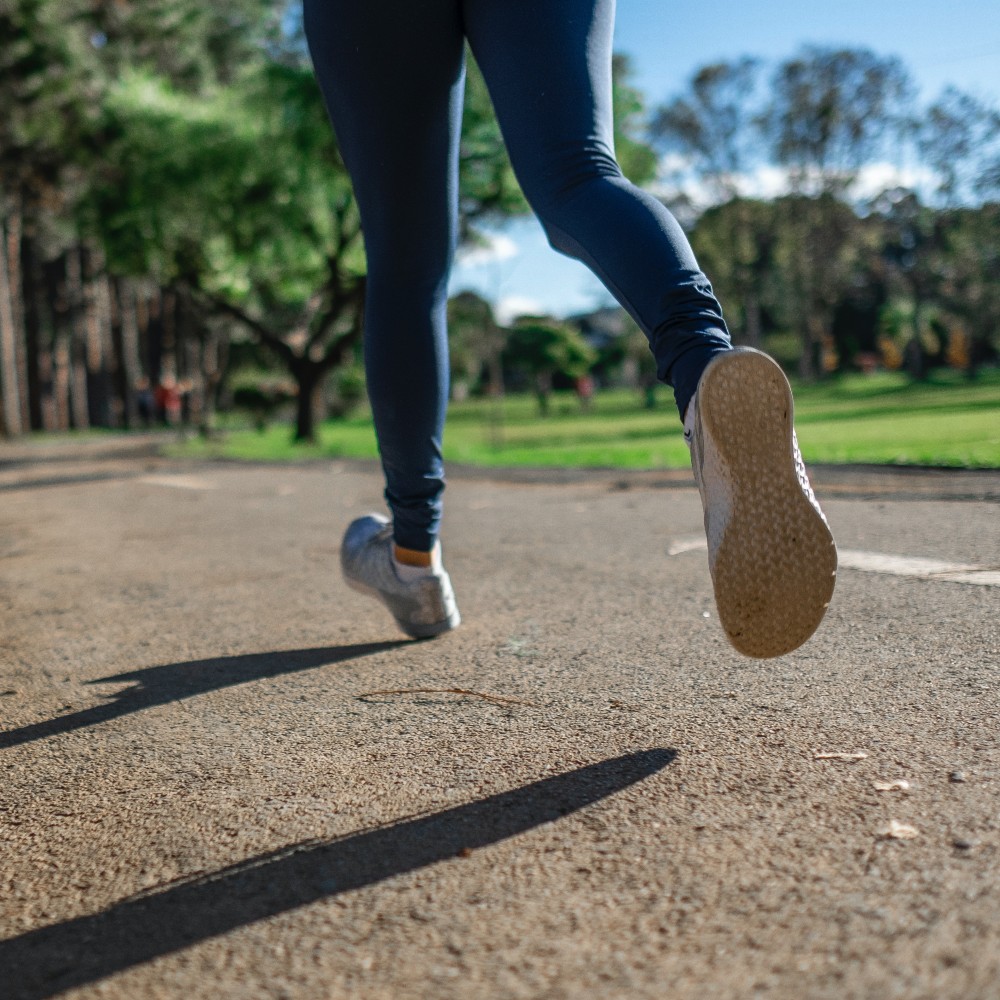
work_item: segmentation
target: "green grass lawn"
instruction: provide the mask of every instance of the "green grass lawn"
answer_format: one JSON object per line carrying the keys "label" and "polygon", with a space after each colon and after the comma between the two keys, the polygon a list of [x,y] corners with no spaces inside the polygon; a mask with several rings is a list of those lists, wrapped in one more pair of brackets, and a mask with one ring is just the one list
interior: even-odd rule
{"label": "green grass lawn", "polygon": [[[848,376],[816,385],[796,385],[796,427],[805,460],[815,463],[865,463],[1000,468],[1000,371],[988,371],[971,383],[955,373],[938,373],[929,382],[914,384],[898,373]],[[511,395],[502,400],[473,400],[452,404],[445,435],[445,456],[449,461],[488,466],[549,466],[661,468],[686,467],[690,461],[669,391],[661,388],[657,409],[643,409],[638,393],[615,390],[597,394],[590,411],[583,412],[572,394],[555,396],[548,418],[540,417],[533,397]],[[262,433],[249,429],[231,429],[210,440],[191,440],[172,449],[178,455],[281,461],[322,457],[376,457],[377,451],[369,417],[365,415],[322,424],[316,445],[293,445],[288,424],[275,424]]]}

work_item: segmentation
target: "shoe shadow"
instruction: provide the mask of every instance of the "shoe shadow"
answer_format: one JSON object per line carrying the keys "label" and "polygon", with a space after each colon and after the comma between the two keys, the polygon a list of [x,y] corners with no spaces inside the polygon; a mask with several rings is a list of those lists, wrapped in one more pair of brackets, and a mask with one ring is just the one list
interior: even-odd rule
{"label": "shoe shadow", "polygon": [[331,841],[297,843],[272,854],[253,857],[231,867],[178,882],[124,900],[99,913],[49,926],[0,942],[0,968],[6,971],[10,1000],[42,1000],[247,925],[286,912],[483,848],[556,820],[659,772],[677,757],[673,749],[650,749],[599,762],[464,805]]}
{"label": "shoe shadow", "polygon": [[59,717],[0,733],[0,749],[16,746],[55,735],[82,729],[152,707],[192,697],[222,688],[336,664],[410,644],[406,639],[385,642],[270,652],[204,659],[144,668],[88,682],[92,684],[135,682],[133,686],[115,694],[106,702]]}

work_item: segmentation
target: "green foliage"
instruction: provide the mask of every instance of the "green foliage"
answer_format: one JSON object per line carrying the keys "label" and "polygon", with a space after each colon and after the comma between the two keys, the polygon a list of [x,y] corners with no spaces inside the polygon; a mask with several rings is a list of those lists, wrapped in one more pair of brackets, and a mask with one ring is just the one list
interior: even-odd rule
{"label": "green foliage", "polygon": [[303,307],[325,280],[330,254],[340,251],[338,263],[348,277],[360,277],[365,268],[353,197],[337,155],[313,79],[307,72],[272,64],[237,88],[223,88],[195,103],[159,78],[129,73],[109,94],[105,109],[107,131],[115,137],[109,150],[109,165],[93,185],[81,219],[100,235],[114,267],[131,274],[155,274],[163,284],[185,278],[228,300],[287,315]]}
{"label": "green foliage", "polygon": [[[491,305],[484,299],[474,293],[466,291],[451,298],[448,303],[449,360],[453,386],[461,385],[468,389],[474,389],[484,369],[489,369],[488,377],[496,382],[499,357],[503,344],[503,335],[495,320]],[[498,391],[503,386],[494,386]]]}
{"label": "green foliage", "polygon": [[264,46],[275,46],[280,38],[280,21],[285,4],[269,0],[226,0],[225,4],[193,3],[188,0],[142,0],[134,3],[108,2],[91,4],[90,28],[96,45],[100,48],[109,77],[114,78],[131,71],[141,70],[170,82],[175,87],[189,94],[200,95],[216,85],[235,82],[243,73],[246,66],[258,64]]}
{"label": "green foliage", "polygon": [[517,322],[508,335],[505,356],[508,364],[530,375],[560,373],[572,378],[584,375],[594,360],[594,353],[582,339],[577,331],[568,324],[542,318],[524,317]]}
{"label": "green foliage", "polygon": [[260,382],[256,384],[245,384],[237,386],[233,392],[233,403],[236,408],[247,411],[251,416],[258,432],[263,432],[268,422],[279,408],[288,403],[294,398],[286,386],[275,383]]}
{"label": "green foliage", "polygon": [[541,412],[546,415],[554,376],[560,374],[570,379],[580,378],[587,373],[596,360],[596,354],[582,338],[577,330],[568,324],[542,318],[524,317],[517,322],[509,332],[504,353],[505,364],[514,371],[520,372],[533,380]]}
{"label": "green foliage", "polygon": [[514,175],[493,110],[485,81],[470,53],[467,58],[466,86],[460,150],[460,205],[463,229],[467,233],[472,221],[525,213],[529,209]]}
{"label": "green foliage", "polygon": [[760,346],[763,330],[763,313],[774,315],[783,313],[785,302],[777,254],[782,232],[781,214],[776,203],[737,197],[712,207],[701,215],[691,235],[692,245],[704,270],[711,275],[714,288],[725,309],[729,325],[737,342]]}
{"label": "green foliage", "polygon": [[[300,39],[285,34],[294,19],[283,0],[96,2],[89,0],[0,0],[0,223],[30,248],[35,272],[25,267],[25,315],[49,306],[39,277],[70,248],[98,268],[168,289],[199,312],[191,330],[253,337],[270,349],[297,384],[306,437],[308,403],[328,370],[345,363],[344,386],[334,386],[334,406],[349,407],[358,399],[352,345],[360,335],[366,265],[356,204]],[[776,332],[799,337],[804,372],[822,369],[835,347],[844,368],[861,340],[855,330],[837,335],[835,318],[863,297],[891,299],[920,344],[931,326],[948,359],[973,371],[996,356],[1000,311],[1000,113],[984,101],[949,89],[924,113],[916,148],[939,182],[934,208],[910,192],[895,191],[858,211],[849,203],[850,181],[914,117],[907,73],[898,61],[862,50],[809,48],[777,66],[770,90],[758,86],[761,66],[750,58],[701,68],[687,91],[653,117],[657,139],[680,151],[713,192],[715,205],[699,217],[691,238],[724,303],[737,339],[755,343]],[[470,61],[460,153],[462,233],[471,238],[478,223],[528,211],[505,151],[482,75]],[[452,309],[451,353],[456,378],[472,384],[486,371],[492,390],[501,391],[500,333],[486,303],[465,303]],[[647,141],[643,96],[630,85],[627,59],[616,55],[613,67],[617,151],[625,173],[640,184],[654,176],[655,156]],[[573,378],[594,360],[549,330],[534,345],[519,342],[523,330],[513,336],[507,362],[533,381],[544,406],[556,372]],[[789,171],[795,193],[768,201],[740,197],[740,174],[766,161]],[[55,319],[19,337],[37,382],[54,338]]]}
{"label": "green foliage", "polygon": [[54,212],[71,203],[82,181],[81,171],[91,163],[98,140],[98,108],[103,86],[99,60],[89,37],[87,16],[91,6],[81,0],[5,0],[0,6],[0,133],[0,194],[15,195],[28,209],[44,205]]}
{"label": "green foliage", "polygon": [[628,57],[617,53],[613,58],[612,70],[613,80],[613,105],[615,136],[615,153],[624,175],[635,184],[642,185],[652,180],[656,174],[657,160],[656,153],[647,142],[645,126],[647,115],[643,94],[631,85],[632,67]]}
{"label": "green foliage", "polygon": [[996,359],[1000,330],[1000,203],[991,203],[978,208],[957,209],[949,213],[943,228],[943,244],[938,260],[942,283],[942,301],[946,310],[961,320],[966,327],[973,343],[970,366]]}
{"label": "green foliage", "polygon": [[946,205],[954,206],[977,196],[996,199],[1000,194],[1000,112],[971,95],[948,86],[936,101],[931,105],[921,123],[918,134],[918,145],[922,156],[937,176],[937,192]]}
{"label": "green foliage", "polygon": [[331,394],[328,406],[328,416],[335,418],[345,418],[359,409],[366,400],[366,385],[364,368],[356,362],[340,366],[334,373],[332,379]]}

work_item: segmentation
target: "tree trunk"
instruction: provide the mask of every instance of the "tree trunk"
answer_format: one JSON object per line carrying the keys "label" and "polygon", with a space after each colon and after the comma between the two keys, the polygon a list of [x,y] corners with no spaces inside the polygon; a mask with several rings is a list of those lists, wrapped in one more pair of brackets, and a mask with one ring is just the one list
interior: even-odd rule
{"label": "tree trunk", "polygon": [[116,356],[116,390],[120,405],[121,424],[127,429],[136,428],[138,421],[138,411],[136,403],[136,390],[140,374],[138,344],[138,332],[135,309],[135,298],[130,283],[125,279],[115,278],[110,281],[109,288],[113,350]]}
{"label": "tree trunk", "polygon": [[205,429],[206,413],[211,404],[208,399],[209,381],[205,364],[212,364],[207,346],[212,336],[201,313],[197,308],[187,288],[182,285],[176,289],[177,339],[177,354],[183,405],[183,425],[188,426],[193,425]]}
{"label": "tree trunk", "polygon": [[[66,290],[65,271],[65,254],[58,259],[47,263],[41,271],[46,300],[50,303],[51,331],[46,350],[40,353],[42,386],[48,391],[43,392],[43,418],[45,430],[65,431],[70,427],[70,381],[69,348],[72,338],[71,322]],[[26,279],[29,272],[27,255],[24,264]],[[25,291],[26,310],[32,300]]]}
{"label": "tree trunk", "polygon": [[15,322],[12,291],[11,272],[8,264],[7,245],[5,227],[0,226],[0,404],[0,416],[4,437],[18,436],[23,430],[20,399],[21,395],[16,346],[19,335]]}
{"label": "tree trunk", "polygon": [[87,334],[84,299],[81,253],[78,247],[66,253],[66,286],[71,332],[68,356],[70,401],[70,425],[77,430],[90,429],[90,414],[88,397]]}
{"label": "tree trunk", "polygon": [[928,374],[928,360],[922,337],[924,310],[922,297],[914,293],[911,337],[904,350],[905,367],[911,377],[916,381],[922,381],[926,379]]}
{"label": "tree trunk", "polygon": [[92,424],[104,427],[111,427],[116,423],[114,409],[113,369],[114,355],[111,342],[111,312],[107,278],[104,267],[103,255],[81,247],[80,252],[84,276],[84,313],[86,344],[88,397],[88,407]]}
{"label": "tree trunk", "polygon": [[805,257],[808,252],[808,230],[795,224],[792,232],[797,233],[803,250],[795,256],[792,268],[791,292],[793,300],[792,311],[799,329],[801,346],[798,367],[800,377],[805,381],[812,381],[816,375],[814,363],[812,320],[811,310],[812,306],[811,285],[808,266]]}
{"label": "tree trunk", "polygon": [[71,338],[65,334],[58,336],[53,353],[54,428],[61,431],[69,430],[72,425],[72,383]]}
{"label": "tree trunk", "polygon": [[176,380],[182,376],[182,369],[178,358],[177,343],[177,296],[171,289],[166,288],[159,291],[160,308],[160,316],[162,324],[162,371],[165,376],[172,375]]}
{"label": "tree trunk", "polygon": [[[43,341],[43,330],[51,328],[43,326],[42,313],[44,304],[51,301],[45,281],[36,243],[30,231],[26,231],[22,220],[18,246],[20,301],[14,300],[20,307],[20,320],[24,331],[30,424],[33,430],[50,429],[54,421],[54,416],[51,398],[51,372],[52,366],[51,345]],[[10,258],[14,257],[12,240]],[[51,317],[51,304],[48,311]]]}
{"label": "tree trunk", "polygon": [[209,323],[202,342],[200,367],[202,375],[203,387],[202,405],[198,423],[199,434],[206,437],[210,435],[214,427],[219,388],[222,381],[225,365],[226,344],[224,331],[219,329],[218,325]]}
{"label": "tree trunk", "polygon": [[815,378],[814,355],[811,332],[808,323],[804,321],[801,325],[801,346],[798,367],[798,374],[803,381],[811,381]]}
{"label": "tree trunk", "polygon": [[23,232],[23,218],[19,208],[8,214],[7,243],[7,265],[9,276],[9,288],[14,327],[18,333],[15,342],[20,399],[22,428],[37,428],[34,418],[35,411],[32,405],[32,388],[37,386],[37,366],[35,366],[35,379],[32,378],[32,357],[35,353],[25,328],[22,277],[21,248]]}
{"label": "tree trunk", "polygon": [[536,377],[535,392],[539,407],[540,416],[547,417],[549,413],[549,400],[552,387],[552,376],[548,373],[539,373]]}
{"label": "tree trunk", "polygon": [[318,365],[305,360],[294,366],[292,373],[298,386],[296,412],[296,426],[293,440],[297,442],[316,442],[315,419],[317,404],[317,392],[322,381]]}
{"label": "tree trunk", "polygon": [[921,337],[913,335],[907,343],[904,349],[904,357],[905,369],[912,379],[916,381],[924,381],[927,377],[927,359]]}

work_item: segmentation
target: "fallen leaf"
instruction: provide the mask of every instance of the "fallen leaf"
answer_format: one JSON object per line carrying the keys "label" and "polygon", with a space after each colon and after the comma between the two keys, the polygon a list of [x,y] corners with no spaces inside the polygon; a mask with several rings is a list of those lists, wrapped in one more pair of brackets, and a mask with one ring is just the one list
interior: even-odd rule
{"label": "fallen leaf", "polygon": [[892,820],[885,828],[880,831],[880,836],[886,839],[891,839],[906,840],[913,839],[919,836],[919,831],[912,826]]}
{"label": "fallen leaf", "polygon": [[906,779],[898,779],[893,781],[874,781],[873,785],[876,791],[893,791],[897,790],[904,791],[909,790],[910,784]]}

